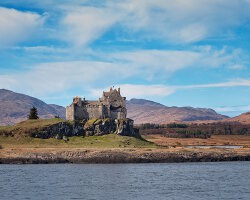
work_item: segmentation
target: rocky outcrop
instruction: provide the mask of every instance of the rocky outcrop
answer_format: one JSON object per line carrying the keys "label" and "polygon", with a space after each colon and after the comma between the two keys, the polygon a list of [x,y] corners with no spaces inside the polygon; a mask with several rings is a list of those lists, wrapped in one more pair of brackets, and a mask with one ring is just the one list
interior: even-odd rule
{"label": "rocky outcrop", "polygon": [[118,135],[127,136],[138,136],[139,134],[139,130],[138,130],[134,128],[133,129],[133,125],[134,121],[130,119],[120,119],[122,120],[118,120],[114,121],[116,122],[116,132],[114,132]]}
{"label": "rocky outcrop", "polygon": [[56,124],[46,127],[39,131],[35,131],[30,134],[31,137],[40,138],[44,139],[51,138],[63,139],[64,135],[65,137],[78,136],[99,136],[114,133],[118,135],[125,136],[132,136],[136,137],[139,136],[139,131],[133,127],[133,120],[129,119],[119,119],[113,120],[109,118],[107,119],[92,119],[87,121],[85,120],[81,121],[67,122],[60,122]]}
{"label": "rocky outcrop", "polygon": [[222,152],[214,151],[199,151],[201,152],[190,151],[186,149],[178,150],[174,151],[170,149],[146,149],[148,148],[137,150],[139,149],[128,149],[124,148],[122,149],[66,149],[59,149],[53,152],[49,149],[33,149],[32,151],[29,149],[17,150],[19,149],[4,149],[0,151],[0,164],[28,164],[51,163],[161,163],[184,162],[205,162],[228,161],[250,161],[250,157],[249,150],[245,149],[245,153],[238,153],[234,151],[220,151]]}

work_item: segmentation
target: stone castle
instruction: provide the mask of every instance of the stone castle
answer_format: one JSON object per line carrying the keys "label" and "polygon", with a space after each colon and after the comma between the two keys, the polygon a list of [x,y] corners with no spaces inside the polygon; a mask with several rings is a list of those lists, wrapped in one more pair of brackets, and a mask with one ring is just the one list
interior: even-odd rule
{"label": "stone castle", "polygon": [[66,120],[80,120],[87,119],[87,120],[95,118],[98,119],[110,118],[113,119],[125,119],[127,114],[126,103],[126,98],[121,96],[120,92],[120,88],[116,89],[114,89],[111,87],[109,92],[103,92],[103,96],[96,101],[93,101],[85,100],[85,96],[82,100],[81,97],[74,97],[73,99],[73,103],[69,106],[66,107]]}

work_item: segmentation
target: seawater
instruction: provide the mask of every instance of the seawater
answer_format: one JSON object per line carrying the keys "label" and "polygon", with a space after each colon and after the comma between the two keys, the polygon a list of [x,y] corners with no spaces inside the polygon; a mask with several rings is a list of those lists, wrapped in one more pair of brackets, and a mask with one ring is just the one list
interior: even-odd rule
{"label": "seawater", "polygon": [[41,164],[35,165],[0,165],[0,199],[72,199],[82,199],[93,200],[97,199],[104,200],[117,199],[126,200],[131,199],[148,200],[171,199],[200,199],[204,200],[225,199],[243,199],[250,200],[250,162],[217,162],[215,163],[181,163],[159,164],[65,164],[45,165]]}

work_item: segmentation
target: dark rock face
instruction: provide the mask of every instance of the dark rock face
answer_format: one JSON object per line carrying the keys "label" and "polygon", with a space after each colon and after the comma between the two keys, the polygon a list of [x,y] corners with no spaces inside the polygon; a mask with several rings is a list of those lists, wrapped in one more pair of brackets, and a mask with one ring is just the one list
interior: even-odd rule
{"label": "dark rock face", "polygon": [[138,131],[137,130],[133,128],[133,125],[134,121],[130,119],[120,119],[122,120],[118,120],[114,121],[116,122],[116,132],[114,132],[118,135],[127,136],[136,136],[138,135]]}
{"label": "dark rock face", "polygon": [[30,137],[40,138],[44,139],[51,138],[63,139],[64,137],[79,136],[99,136],[114,133],[118,135],[127,136],[135,136],[133,137],[139,136],[139,131],[133,127],[133,120],[129,119],[122,119],[118,120],[118,119],[114,120],[108,119],[94,119],[87,121],[86,120],[80,121],[75,121],[71,123],[67,122],[61,122],[50,126],[45,128],[42,130],[37,132],[31,133]]}
{"label": "dark rock face", "polygon": [[31,133],[31,137],[40,138],[44,139],[53,138],[62,139],[64,135],[65,136],[70,137],[70,136],[79,135],[81,134],[81,130],[82,130],[80,126],[76,126],[66,122],[62,122],[55,124],[45,128],[42,130],[37,132]]}

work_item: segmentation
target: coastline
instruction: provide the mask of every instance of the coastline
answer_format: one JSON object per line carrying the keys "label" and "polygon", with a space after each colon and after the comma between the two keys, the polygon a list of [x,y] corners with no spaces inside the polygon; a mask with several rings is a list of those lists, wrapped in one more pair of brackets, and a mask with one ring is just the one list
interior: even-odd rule
{"label": "coastline", "polygon": [[181,148],[177,148],[149,149],[128,148],[104,149],[81,149],[69,149],[65,148],[61,149],[56,148],[44,149],[35,148],[9,149],[0,149],[0,164],[53,164],[57,163],[92,164],[97,163],[101,164],[122,163],[167,163],[190,162],[207,162],[230,161],[250,161],[250,148],[243,148],[235,150],[225,149],[208,149],[204,150],[200,149],[190,149],[179,147]]}

